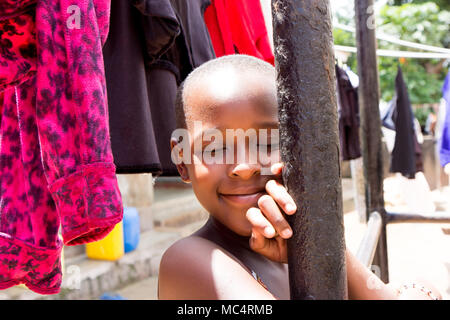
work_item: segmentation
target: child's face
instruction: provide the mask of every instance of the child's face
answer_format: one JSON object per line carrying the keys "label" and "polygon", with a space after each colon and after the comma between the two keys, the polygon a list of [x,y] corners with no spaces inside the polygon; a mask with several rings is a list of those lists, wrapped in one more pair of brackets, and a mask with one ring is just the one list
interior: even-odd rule
{"label": "child's face", "polygon": [[[265,185],[268,180],[273,179],[269,172],[271,164],[279,161],[279,146],[278,135],[274,135],[278,130],[278,113],[276,99],[275,81],[245,77],[232,86],[224,86],[222,81],[204,83],[191,90],[185,101],[191,112],[188,127],[191,138],[190,153],[190,163],[183,163],[177,166],[184,181],[191,181],[195,193],[200,203],[207,209],[209,213],[233,231],[244,236],[251,236],[251,226],[245,216],[247,210],[251,207],[258,207],[257,201],[265,192]],[[217,129],[216,134],[221,134],[222,140],[215,138],[214,142],[205,138],[205,133],[212,129]],[[242,129],[241,133],[247,132],[250,136],[252,132],[247,129],[253,129],[255,141],[248,138],[238,139],[239,133],[238,129]],[[255,150],[260,145],[267,146],[266,158],[262,158]],[[264,130],[267,134],[267,140],[263,138]],[[194,128],[193,120],[197,122],[197,128]],[[194,140],[198,143],[196,148]]]}

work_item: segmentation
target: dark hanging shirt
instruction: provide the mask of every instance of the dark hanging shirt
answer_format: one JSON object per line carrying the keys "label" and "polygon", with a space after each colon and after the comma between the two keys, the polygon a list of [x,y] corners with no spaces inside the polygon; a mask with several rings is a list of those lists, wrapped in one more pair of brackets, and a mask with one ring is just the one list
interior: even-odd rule
{"label": "dark hanging shirt", "polygon": [[111,139],[113,154],[118,173],[150,173],[154,175],[177,176],[178,172],[171,159],[170,148],[170,137],[175,127],[175,118],[174,105],[177,87],[182,80],[197,66],[215,57],[210,38],[203,20],[203,13],[210,0],[148,0],[112,1],[110,33],[104,48],[105,67],[108,93]]}
{"label": "dark hanging shirt", "polygon": [[421,153],[421,148],[417,140],[414,128],[414,117],[406,85],[404,81],[401,68],[399,66],[395,82],[396,95],[394,107],[395,107],[392,113],[392,119],[395,126],[396,133],[394,147],[391,156],[391,163],[390,172],[398,172],[410,179],[416,178],[415,177],[416,172],[423,170],[423,167]]}
{"label": "dark hanging shirt", "polygon": [[337,101],[339,117],[339,132],[341,151],[341,160],[352,160],[361,157],[359,133],[360,120],[359,113],[358,97],[357,88],[353,87],[345,70],[336,65],[337,95]]}

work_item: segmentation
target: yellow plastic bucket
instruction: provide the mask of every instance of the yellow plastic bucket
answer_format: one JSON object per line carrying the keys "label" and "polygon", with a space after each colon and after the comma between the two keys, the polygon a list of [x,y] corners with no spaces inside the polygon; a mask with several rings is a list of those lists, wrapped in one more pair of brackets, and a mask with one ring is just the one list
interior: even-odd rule
{"label": "yellow plastic bucket", "polygon": [[124,254],[123,226],[122,221],[118,223],[113,229],[104,239],[94,242],[86,244],[86,253],[87,257],[91,259],[102,260],[107,260],[114,261],[120,259]]}

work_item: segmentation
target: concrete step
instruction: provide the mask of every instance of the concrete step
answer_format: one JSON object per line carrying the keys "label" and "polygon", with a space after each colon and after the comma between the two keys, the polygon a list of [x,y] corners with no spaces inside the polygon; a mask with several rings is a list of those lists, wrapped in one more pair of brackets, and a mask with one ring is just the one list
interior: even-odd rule
{"label": "concrete step", "polygon": [[152,210],[154,227],[180,227],[195,222],[203,220],[208,217],[208,213],[201,205],[196,198],[193,192],[181,195],[177,192],[173,192],[172,197],[167,197],[165,201],[161,201],[153,203]]}
{"label": "concrete step", "polygon": [[122,297],[128,300],[157,300],[158,280],[158,276],[153,276],[146,279],[142,280],[138,282],[135,282],[121,289],[113,291],[114,294],[118,294]]}

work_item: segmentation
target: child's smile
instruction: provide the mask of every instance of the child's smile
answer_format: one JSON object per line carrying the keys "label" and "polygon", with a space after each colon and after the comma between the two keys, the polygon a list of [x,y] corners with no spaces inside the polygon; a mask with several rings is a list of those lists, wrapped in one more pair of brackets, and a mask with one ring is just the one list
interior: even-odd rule
{"label": "child's smile", "polygon": [[252,191],[241,191],[241,192],[234,190],[230,192],[232,193],[219,193],[219,197],[220,197],[226,201],[233,205],[239,206],[243,206],[247,207],[254,206],[257,204],[257,200],[265,193],[265,189],[263,188],[258,190]]}

